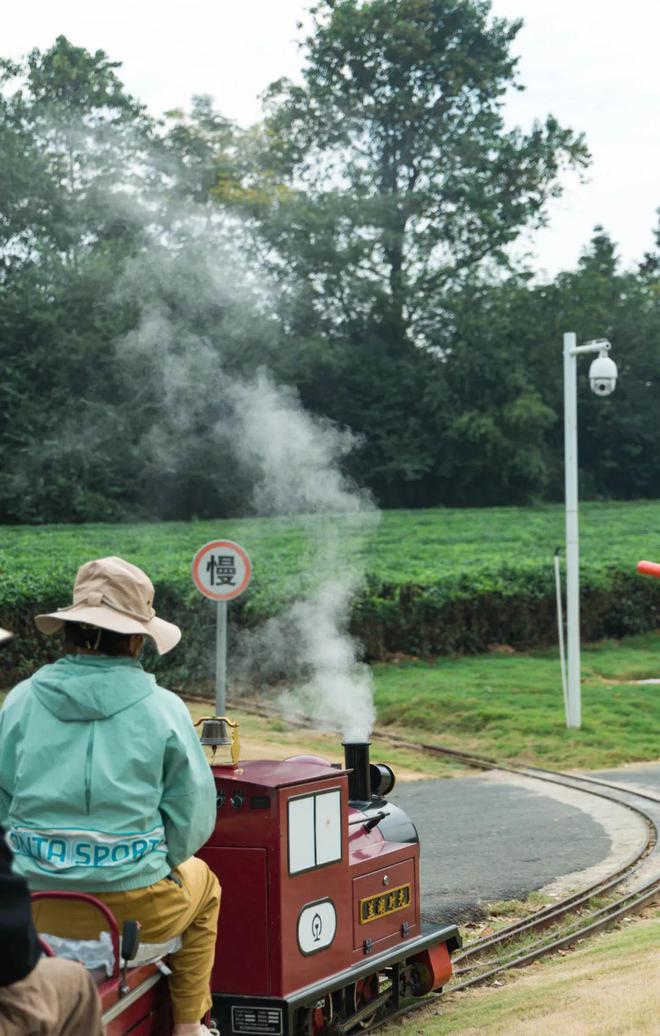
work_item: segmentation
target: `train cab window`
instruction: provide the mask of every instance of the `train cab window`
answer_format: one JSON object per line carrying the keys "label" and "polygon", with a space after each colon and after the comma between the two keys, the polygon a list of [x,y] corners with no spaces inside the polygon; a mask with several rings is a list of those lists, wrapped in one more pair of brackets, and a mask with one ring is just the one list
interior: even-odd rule
{"label": "train cab window", "polygon": [[314,801],[315,795],[289,800],[288,809],[289,872],[293,874],[312,868],[316,865],[315,848],[315,814]]}
{"label": "train cab window", "polygon": [[289,874],[296,874],[340,860],[342,855],[341,800],[339,788],[324,792],[290,799],[288,803],[288,830]]}

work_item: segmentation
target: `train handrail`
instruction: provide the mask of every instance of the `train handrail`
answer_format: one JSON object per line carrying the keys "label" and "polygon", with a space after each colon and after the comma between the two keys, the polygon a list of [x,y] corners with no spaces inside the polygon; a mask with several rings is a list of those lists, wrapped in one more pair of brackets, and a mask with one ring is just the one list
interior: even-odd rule
{"label": "train handrail", "polygon": [[102,915],[108,924],[111,938],[114,958],[112,979],[118,979],[120,974],[120,947],[119,930],[116,918],[110,909],[100,900],[89,894],[81,892],[73,892],[61,890],[50,890],[32,892],[32,901],[47,899],[72,900],[85,902]]}

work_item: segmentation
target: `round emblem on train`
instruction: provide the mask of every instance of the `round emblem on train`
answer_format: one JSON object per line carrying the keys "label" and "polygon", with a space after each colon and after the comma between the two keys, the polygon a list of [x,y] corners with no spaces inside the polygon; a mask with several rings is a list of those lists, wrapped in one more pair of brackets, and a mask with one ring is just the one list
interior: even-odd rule
{"label": "round emblem on train", "polygon": [[297,935],[299,950],[306,956],[324,949],[331,945],[335,936],[337,925],[337,917],[334,905],[330,899],[326,899],[309,904],[303,908],[298,918]]}

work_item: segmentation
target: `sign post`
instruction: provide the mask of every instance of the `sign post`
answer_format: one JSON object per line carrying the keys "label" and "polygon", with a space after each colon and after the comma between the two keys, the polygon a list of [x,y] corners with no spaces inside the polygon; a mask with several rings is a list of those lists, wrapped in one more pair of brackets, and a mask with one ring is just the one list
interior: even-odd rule
{"label": "sign post", "polygon": [[223,716],[225,712],[227,691],[227,615],[228,601],[238,597],[245,591],[251,579],[252,569],[250,560],[244,549],[234,542],[227,540],[215,540],[204,545],[195,555],[192,566],[192,578],[197,589],[206,597],[216,602],[217,609],[216,624],[216,716]]}
{"label": "sign post", "polygon": [[217,601],[216,632],[216,715],[221,716],[225,715],[227,683],[227,614],[228,608],[227,601]]}

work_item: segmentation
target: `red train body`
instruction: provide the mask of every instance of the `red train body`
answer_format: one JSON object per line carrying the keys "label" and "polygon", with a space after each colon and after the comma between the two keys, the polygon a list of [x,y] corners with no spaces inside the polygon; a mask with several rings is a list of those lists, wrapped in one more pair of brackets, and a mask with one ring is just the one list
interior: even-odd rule
{"label": "red train body", "polygon": [[[380,798],[359,804],[349,802],[348,772],[317,760],[301,758],[282,762],[246,762],[237,768],[213,767],[219,796],[218,825],[201,854],[221,880],[223,897],[215,966],[212,979],[215,1011],[223,1034],[262,1033],[275,1036],[331,1030],[333,1017],[349,1016],[381,994],[375,975],[414,959],[411,987],[435,967],[431,988],[443,984],[451,973],[449,951],[458,943],[455,925],[423,930],[420,918],[419,847],[412,825],[408,825],[409,842],[387,840],[381,827],[393,813],[400,829],[403,814]],[[342,1005],[337,994],[348,989],[352,1003]],[[406,988],[400,973],[398,986]]]}
{"label": "red train body", "polygon": [[[355,771],[340,769],[316,758],[300,757],[284,761],[247,761],[235,766],[213,766],[218,798],[218,819],[214,832],[199,854],[217,875],[223,890],[215,964],[212,976],[213,1013],[223,1036],[325,1036],[360,1031],[401,1009],[407,997],[419,996],[444,985],[451,973],[450,952],[461,943],[455,925],[422,925],[420,914],[419,845],[414,825],[397,806],[371,793],[369,775],[379,770],[369,766],[368,747],[362,745]],[[166,1036],[170,1031],[166,985],[152,964],[127,972],[127,989],[120,993],[118,977],[100,987],[109,1035]]]}

